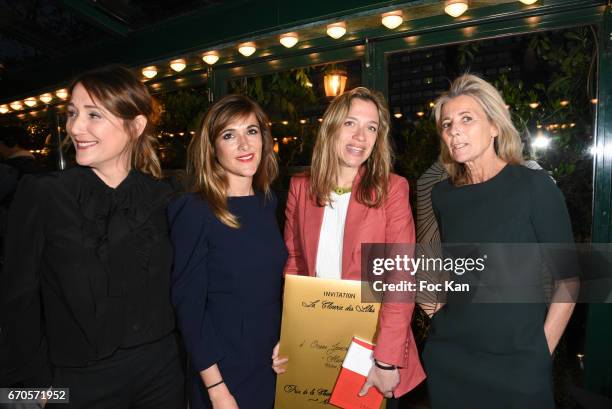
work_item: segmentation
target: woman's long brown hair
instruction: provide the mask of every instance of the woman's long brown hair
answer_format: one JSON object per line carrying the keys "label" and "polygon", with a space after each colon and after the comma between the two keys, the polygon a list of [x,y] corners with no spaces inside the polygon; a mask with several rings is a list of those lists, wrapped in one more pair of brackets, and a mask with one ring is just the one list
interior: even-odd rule
{"label": "woman's long brown hair", "polygon": [[313,151],[310,173],[310,193],[319,206],[323,206],[330,202],[330,195],[337,183],[340,163],[337,148],[337,141],[340,129],[348,114],[353,99],[359,99],[372,102],[377,107],[379,118],[379,124],[376,140],[370,156],[362,166],[360,184],[356,187],[355,196],[357,201],[369,207],[380,207],[386,198],[387,194],[389,177],[392,169],[392,149],[388,138],[389,128],[389,111],[384,98],[380,93],[363,87],[358,87],[335,98],[325,112]]}
{"label": "woman's long brown hair", "polygon": [[202,121],[200,128],[191,141],[188,150],[187,172],[190,177],[191,191],[200,193],[207,202],[215,215],[221,222],[232,228],[239,228],[240,224],[237,217],[229,211],[227,203],[227,195],[228,183],[224,168],[219,163],[216,158],[215,147],[215,140],[220,137],[222,131],[233,121],[254,114],[258,122],[262,139],[262,148],[261,161],[253,179],[253,188],[264,192],[268,197],[271,193],[270,186],[278,174],[278,166],[276,156],[273,149],[273,141],[268,118],[259,105],[247,97],[240,95],[227,95],[211,106]]}

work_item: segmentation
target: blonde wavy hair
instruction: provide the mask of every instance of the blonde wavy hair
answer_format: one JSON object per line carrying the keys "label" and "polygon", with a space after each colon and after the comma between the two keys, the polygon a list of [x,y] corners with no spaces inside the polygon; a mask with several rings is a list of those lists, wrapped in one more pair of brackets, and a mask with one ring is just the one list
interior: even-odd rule
{"label": "blonde wavy hair", "polygon": [[[123,120],[123,125],[126,132],[130,137],[130,145],[125,148],[130,155],[130,167],[159,179],[162,175],[161,166],[156,150],[157,140],[154,134],[161,112],[160,106],[150,94],[147,88],[133,71],[126,67],[118,65],[110,65],[83,73],[74,79],[70,88],[71,92],[78,83],[82,85],[93,101],[99,102],[104,108],[117,117]],[[143,115],[148,120],[142,134],[137,135],[134,120],[138,115]]]}
{"label": "blonde wavy hair", "polygon": [[333,100],[325,112],[313,150],[311,165],[309,174],[310,182],[310,194],[319,206],[323,206],[330,202],[330,195],[337,183],[340,164],[337,149],[337,142],[341,128],[349,112],[352,100],[357,99],[372,102],[377,107],[379,118],[379,125],[375,143],[370,156],[362,166],[363,170],[360,182],[354,193],[357,201],[369,207],[380,207],[387,196],[389,176],[392,170],[393,154],[389,139],[389,110],[382,94],[364,87],[357,87],[340,95]]}
{"label": "blonde wavy hair", "polygon": [[[486,114],[488,119],[497,129],[499,133],[494,140],[494,148],[498,157],[510,164],[523,164],[521,139],[517,130],[512,121],[511,116],[506,104],[498,90],[488,82],[474,75],[464,74],[453,81],[449,90],[438,98],[435,103],[434,112],[438,134],[442,137],[442,110],[446,103],[460,96],[469,96],[477,102]],[[440,160],[448,173],[452,183],[457,186],[469,183],[468,172],[466,165],[456,162],[453,158],[445,143],[441,140],[441,147]]]}
{"label": "blonde wavy hair", "polygon": [[240,224],[237,217],[229,211],[227,203],[227,195],[228,183],[225,170],[216,159],[215,146],[215,141],[221,136],[221,132],[234,120],[248,117],[251,113],[256,116],[262,139],[262,148],[261,161],[253,179],[253,188],[264,192],[268,198],[271,193],[270,186],[278,174],[278,166],[268,118],[259,105],[248,97],[240,95],[227,95],[211,106],[202,120],[199,130],[194,136],[189,145],[188,150],[187,171],[191,185],[189,190],[199,193],[206,201],[217,218],[226,225],[233,228],[239,228]]}

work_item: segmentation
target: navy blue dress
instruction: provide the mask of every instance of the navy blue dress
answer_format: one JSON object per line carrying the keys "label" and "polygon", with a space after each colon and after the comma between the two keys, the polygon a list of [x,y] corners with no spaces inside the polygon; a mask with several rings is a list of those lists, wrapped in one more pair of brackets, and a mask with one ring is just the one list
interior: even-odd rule
{"label": "navy blue dress", "polygon": [[241,409],[264,409],[273,407],[275,388],[275,375],[271,367],[271,356],[280,332],[282,271],[287,257],[287,252],[275,218],[277,198],[258,193],[253,196],[228,198],[228,209],[238,217],[241,227],[237,229],[228,227],[217,219],[206,202],[198,194],[187,194],[173,201],[168,209],[172,240],[176,249],[172,279],[172,298],[181,332],[194,369],[191,396],[192,408],[212,408],[207,392],[198,373],[216,363],[228,388]]}

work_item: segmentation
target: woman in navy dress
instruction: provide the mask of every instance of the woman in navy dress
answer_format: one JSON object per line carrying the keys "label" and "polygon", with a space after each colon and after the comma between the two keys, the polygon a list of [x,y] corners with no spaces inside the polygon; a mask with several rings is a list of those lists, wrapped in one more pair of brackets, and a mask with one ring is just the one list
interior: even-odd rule
{"label": "woman in navy dress", "polygon": [[271,367],[271,356],[279,335],[280,326],[282,273],[287,254],[275,217],[276,199],[269,188],[278,171],[268,119],[257,103],[243,96],[230,95],[215,103],[205,116],[201,128],[190,144],[188,170],[190,174],[193,192],[176,199],[168,208],[175,253],[172,283],[172,298],[181,332],[194,369],[191,398],[193,408],[242,408],[264,409],[273,407],[275,388],[275,375]]}

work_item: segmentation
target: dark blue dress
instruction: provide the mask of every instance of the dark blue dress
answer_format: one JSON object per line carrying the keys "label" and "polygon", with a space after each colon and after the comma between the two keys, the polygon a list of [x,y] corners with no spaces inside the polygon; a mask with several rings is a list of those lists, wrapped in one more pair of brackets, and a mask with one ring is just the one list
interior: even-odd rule
{"label": "dark blue dress", "polygon": [[278,340],[280,328],[282,271],[288,255],[275,218],[276,198],[257,193],[253,196],[228,198],[228,209],[238,217],[241,227],[237,229],[228,227],[216,218],[208,205],[198,194],[183,195],[171,203],[168,210],[175,256],[172,280],[172,300],[175,307],[179,326],[194,369],[191,398],[194,409],[213,407],[198,372],[216,363],[228,388],[241,409],[258,409],[273,408],[275,388],[275,375],[271,367],[272,350]]}

